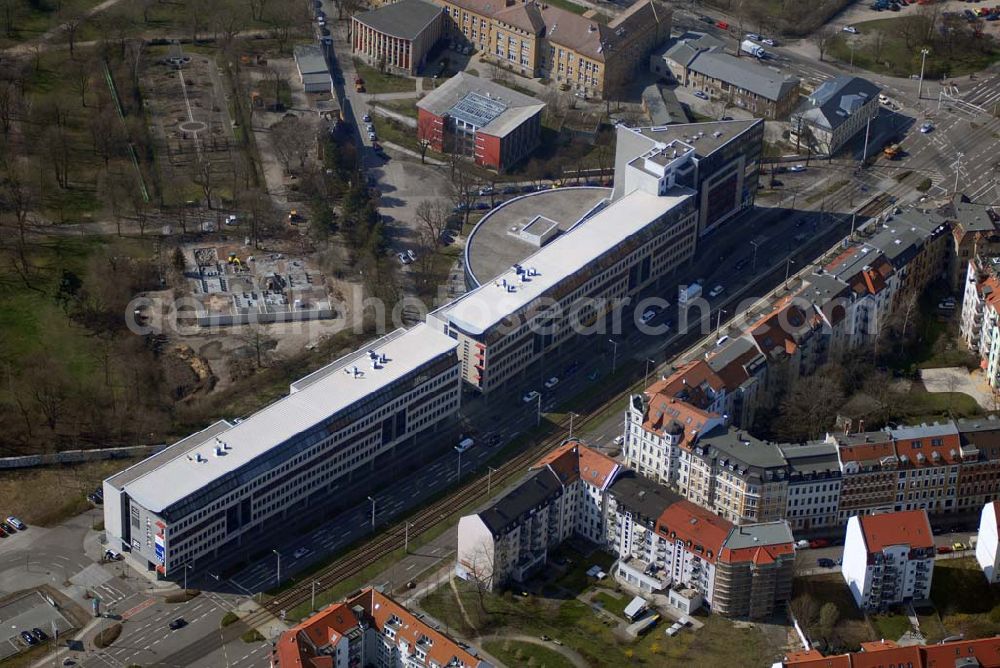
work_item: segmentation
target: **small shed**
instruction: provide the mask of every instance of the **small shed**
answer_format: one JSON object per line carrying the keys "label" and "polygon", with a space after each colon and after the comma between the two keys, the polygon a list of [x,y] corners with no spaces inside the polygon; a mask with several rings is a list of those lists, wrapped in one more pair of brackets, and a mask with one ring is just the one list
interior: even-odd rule
{"label": "small shed", "polygon": [[624,609],[624,615],[628,620],[633,621],[648,608],[648,602],[640,596],[636,596]]}

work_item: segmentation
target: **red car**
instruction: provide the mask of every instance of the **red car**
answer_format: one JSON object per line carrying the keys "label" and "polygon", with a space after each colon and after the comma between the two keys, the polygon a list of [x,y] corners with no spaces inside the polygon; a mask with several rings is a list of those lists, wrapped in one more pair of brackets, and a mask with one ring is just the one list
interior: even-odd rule
{"label": "red car", "polygon": [[723,21],[720,21],[716,23],[716,27],[723,30],[728,30],[729,28],[729,24]]}
{"label": "red car", "polygon": [[809,541],[809,547],[812,549],[817,549],[827,547],[829,546],[829,541],[825,539],[814,539]]}
{"label": "red car", "polygon": [[948,554],[953,552],[953,548],[949,546],[944,545],[937,547],[937,554]]}

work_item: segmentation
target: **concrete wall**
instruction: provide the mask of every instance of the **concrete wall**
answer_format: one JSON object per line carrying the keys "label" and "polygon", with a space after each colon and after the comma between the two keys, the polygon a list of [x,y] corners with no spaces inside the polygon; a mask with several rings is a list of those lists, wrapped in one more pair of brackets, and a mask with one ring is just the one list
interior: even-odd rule
{"label": "concrete wall", "polygon": [[146,457],[154,454],[165,448],[166,444],[158,444],[87,450],[74,450],[25,456],[0,458],[0,470],[6,470],[51,465],[76,463],[135,457]]}

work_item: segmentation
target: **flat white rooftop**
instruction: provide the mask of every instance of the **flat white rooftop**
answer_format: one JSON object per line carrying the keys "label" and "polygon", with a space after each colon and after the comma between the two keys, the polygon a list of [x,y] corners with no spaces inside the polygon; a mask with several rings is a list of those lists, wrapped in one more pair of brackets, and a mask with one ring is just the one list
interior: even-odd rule
{"label": "flat white rooftop", "polygon": [[[422,323],[408,330],[399,329],[293,383],[291,393],[225,430],[206,430],[200,444],[192,443],[189,437],[156,455],[161,463],[124,484],[125,491],[138,503],[152,512],[158,513],[230,472],[250,462],[291,438],[394,382],[442,354],[454,352],[458,342]],[[372,370],[369,350],[386,359]],[[216,455],[216,449],[221,443],[229,447],[220,455]]]}
{"label": "flat white rooftop", "polygon": [[630,193],[540,249],[521,262],[520,266],[527,270],[534,270],[537,274],[528,276],[523,280],[514,267],[435,313],[438,317],[447,320],[468,334],[480,335],[499,323],[507,316],[520,310],[562,281],[582,270],[610,249],[641,230],[654,220],[691,197],[691,190],[677,187],[672,193],[664,196],[657,196],[638,190]]}

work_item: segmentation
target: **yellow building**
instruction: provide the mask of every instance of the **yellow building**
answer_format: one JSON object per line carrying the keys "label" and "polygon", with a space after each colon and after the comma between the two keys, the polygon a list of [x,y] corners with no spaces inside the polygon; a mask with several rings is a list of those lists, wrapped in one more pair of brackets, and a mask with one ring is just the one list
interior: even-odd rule
{"label": "yellow building", "polygon": [[515,0],[434,0],[444,7],[447,18],[444,39],[459,46],[469,46],[483,53],[485,57],[523,76],[547,78],[564,89],[586,97],[605,97],[616,93],[615,87],[628,81],[631,73],[645,67],[650,52],[670,35],[671,11],[651,0],[641,0],[609,24],[534,0],[519,3]]}

